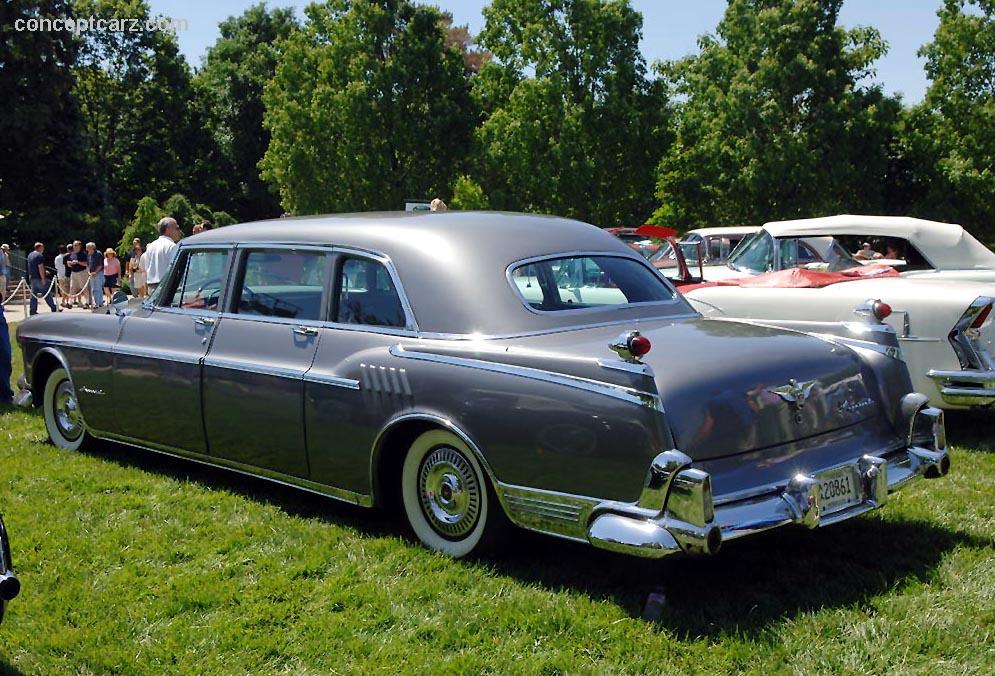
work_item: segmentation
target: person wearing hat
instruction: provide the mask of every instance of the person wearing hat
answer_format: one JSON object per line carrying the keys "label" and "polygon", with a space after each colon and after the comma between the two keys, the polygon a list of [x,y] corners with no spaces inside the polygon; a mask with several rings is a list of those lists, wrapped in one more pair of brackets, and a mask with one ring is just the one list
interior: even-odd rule
{"label": "person wearing hat", "polygon": [[121,271],[121,262],[117,257],[114,248],[107,248],[104,253],[104,290],[105,298],[109,301],[119,286],[119,278]]}

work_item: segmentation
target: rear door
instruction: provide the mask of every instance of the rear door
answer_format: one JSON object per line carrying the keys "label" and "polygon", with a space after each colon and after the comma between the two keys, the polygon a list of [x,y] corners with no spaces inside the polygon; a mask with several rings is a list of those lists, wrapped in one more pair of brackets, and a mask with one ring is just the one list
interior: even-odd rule
{"label": "rear door", "polygon": [[124,437],[172,449],[201,453],[207,452],[201,413],[201,364],[220,321],[220,304],[227,281],[230,253],[229,248],[182,249],[167,279],[157,290],[152,300],[126,319],[118,342],[114,349],[114,408],[120,417],[134,421],[131,425],[118,424],[114,427]]}
{"label": "rear door", "polygon": [[204,420],[212,455],[237,463],[302,478],[308,476],[303,407],[303,376],[312,364],[318,346],[321,321],[325,316],[328,303],[327,282],[331,255],[315,247],[268,247],[240,249],[231,300],[203,365]]}

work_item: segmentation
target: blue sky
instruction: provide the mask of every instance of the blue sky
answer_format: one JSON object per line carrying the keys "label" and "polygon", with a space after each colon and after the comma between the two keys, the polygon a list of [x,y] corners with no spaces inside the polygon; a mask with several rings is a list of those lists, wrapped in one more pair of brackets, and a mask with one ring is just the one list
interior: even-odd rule
{"label": "blue sky", "polygon": [[[889,46],[889,53],[877,63],[877,80],[890,93],[901,92],[908,104],[922,100],[927,84],[922,61],[916,53],[923,44],[931,40],[938,22],[936,14],[942,0],[846,0],[841,13],[841,23],[846,26],[871,25],[879,29]],[[696,42],[699,35],[714,31],[726,5],[725,0],[633,0],[632,4],[644,17],[642,50],[648,64],[657,60],[678,58],[696,51]],[[229,16],[239,14],[254,2],[250,0],[149,0],[153,13],[186,19],[188,29],[179,33],[180,47],[190,63],[196,67],[209,46],[216,40],[218,23]],[[483,22],[481,11],[487,0],[439,0],[431,3],[451,12],[458,24],[468,24],[472,32],[479,32]],[[269,6],[295,6],[300,17],[307,0],[270,0]]]}

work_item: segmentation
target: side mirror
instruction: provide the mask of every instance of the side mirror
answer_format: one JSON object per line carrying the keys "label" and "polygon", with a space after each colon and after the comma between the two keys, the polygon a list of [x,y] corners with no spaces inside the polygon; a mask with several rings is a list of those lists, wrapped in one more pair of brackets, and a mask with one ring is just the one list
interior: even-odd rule
{"label": "side mirror", "polygon": [[110,306],[113,308],[114,314],[120,317],[124,315],[123,306],[126,305],[129,299],[126,293],[118,289],[112,296],[110,302]]}

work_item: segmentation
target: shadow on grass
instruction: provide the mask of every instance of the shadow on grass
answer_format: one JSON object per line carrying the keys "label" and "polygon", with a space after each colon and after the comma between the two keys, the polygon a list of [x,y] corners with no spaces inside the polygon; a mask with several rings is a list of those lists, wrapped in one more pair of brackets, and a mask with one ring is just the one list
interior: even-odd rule
{"label": "shadow on grass", "polygon": [[945,413],[947,436],[950,444],[972,450],[990,452],[995,451],[995,435],[991,432],[995,426],[995,409],[987,410],[949,411]]}
{"label": "shadow on grass", "polygon": [[7,676],[18,676],[25,673],[15,667],[3,657],[0,657],[0,674]]}
{"label": "shadow on grass", "polygon": [[[775,623],[813,609],[869,605],[873,598],[903,586],[931,580],[945,553],[960,545],[977,548],[992,547],[990,541],[925,522],[889,519],[873,514],[814,531],[789,527],[725,545],[717,556],[704,558],[671,558],[653,561],[613,554],[589,546],[517,530],[500,555],[462,564],[481,568],[554,591],[569,590],[615,604],[632,617],[641,617],[647,593],[661,589],[668,599],[659,623],[681,636],[717,638],[733,634],[759,635]],[[419,547],[398,518],[387,512],[360,508],[290,487],[189,461],[103,441],[90,454],[116,463],[234,493],[271,504],[290,514],[350,527],[368,537],[401,536]]]}
{"label": "shadow on grass", "polygon": [[371,536],[402,535],[405,531],[383,511],[363,508],[342,501],[294,487],[240,473],[236,471],[200,463],[196,461],[137,448],[109,441],[100,440],[85,452],[89,455],[124,466],[170,477],[182,481],[192,481],[213,490],[224,490],[275,506],[290,515],[314,519],[355,528]]}
{"label": "shadow on grass", "polygon": [[726,544],[717,556],[693,558],[677,556],[659,561],[633,559],[580,545],[527,534],[519,538],[521,546],[504,559],[487,561],[498,572],[552,589],[577,589],[597,599],[613,602],[634,617],[640,617],[648,592],[660,590],[668,600],[659,622],[685,638],[746,634],[755,637],[774,623],[808,611],[823,608],[862,606],[877,596],[908,584],[931,579],[944,554],[959,545],[981,548],[992,546],[990,541],[923,522],[883,519],[877,515],[869,515],[815,531],[789,528]]}

